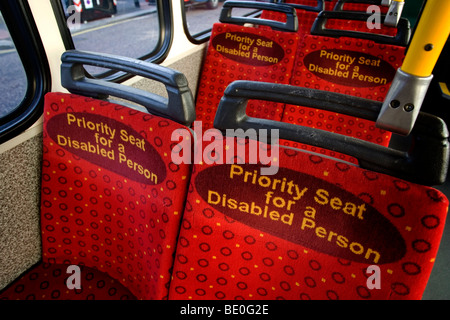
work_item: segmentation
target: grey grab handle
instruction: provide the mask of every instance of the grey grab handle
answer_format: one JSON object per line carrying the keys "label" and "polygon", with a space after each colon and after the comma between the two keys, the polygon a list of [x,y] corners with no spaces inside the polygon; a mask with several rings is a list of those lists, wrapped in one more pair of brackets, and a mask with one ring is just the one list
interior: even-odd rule
{"label": "grey grab handle", "polygon": [[[90,96],[96,98],[103,98],[110,95],[138,103],[143,106],[152,114],[158,115],[170,119],[189,127],[195,119],[195,105],[193,97],[186,78],[183,74],[175,70],[145,61],[113,55],[93,53],[75,50],[69,50],[62,55],[61,74],[61,80],[62,86],[66,88],[72,93]],[[88,78],[82,65],[89,65],[121,71],[140,76],[160,82],[165,85],[168,96],[167,98],[142,90],[120,84],[98,79]]]}
{"label": "grey grab handle", "polygon": [[[258,25],[268,26],[275,30],[293,32],[297,32],[298,28],[298,21],[296,11],[292,6],[261,2],[251,1],[226,1],[223,5],[220,16],[219,21],[223,23],[228,23],[240,25],[243,25],[247,23]],[[246,8],[264,10],[279,12],[285,14],[287,18],[286,22],[281,22],[272,20],[250,17],[246,17],[232,16],[232,8]]]}
{"label": "grey grab handle", "polygon": [[[311,34],[316,35],[332,37],[348,37],[371,40],[375,42],[400,46],[407,46],[411,36],[411,29],[409,21],[405,18],[400,18],[399,22],[397,25],[397,34],[394,36],[385,35],[381,34],[364,32],[347,30],[329,29],[326,28],[326,23],[328,19],[354,20],[357,21],[368,21],[371,15],[364,12],[340,11],[321,11],[318,15],[311,29]],[[384,21],[386,15],[381,15],[381,20]]]}
{"label": "grey grab handle", "polygon": [[272,3],[283,4],[291,6],[295,8],[296,9],[304,10],[312,12],[319,12],[325,10],[325,4],[324,0],[315,0],[317,1],[317,5],[315,6],[316,7],[307,5],[292,3],[286,3],[285,0],[271,0]]}
{"label": "grey grab handle", "polygon": [[376,101],[330,92],[304,88],[288,85],[247,81],[235,81],[228,86],[220,103],[215,117],[214,126],[223,132],[227,129],[252,129],[279,129],[279,139],[289,140],[334,151],[352,156],[359,160],[360,167],[398,177],[410,181],[426,185],[437,185],[445,182],[448,170],[449,154],[448,130],[444,122],[437,117],[421,112],[411,134],[413,141],[413,148],[408,151],[404,151],[382,146],[362,140],[318,129],[271,120],[249,117],[246,113],[247,102],[251,99],[272,101],[276,102],[317,108],[375,121],[381,109],[382,103]]}

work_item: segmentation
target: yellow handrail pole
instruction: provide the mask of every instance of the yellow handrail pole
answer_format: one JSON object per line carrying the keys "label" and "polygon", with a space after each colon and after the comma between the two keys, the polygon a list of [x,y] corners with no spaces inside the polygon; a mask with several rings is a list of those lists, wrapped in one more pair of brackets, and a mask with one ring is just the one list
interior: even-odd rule
{"label": "yellow handrail pole", "polygon": [[376,123],[378,127],[397,133],[405,135],[409,134],[413,127],[432,79],[432,72],[446,42],[450,32],[450,1],[446,0],[428,0],[423,11],[403,63],[402,67],[398,69],[388,93],[383,104],[381,111]]}
{"label": "yellow handrail pole", "polygon": [[416,31],[409,47],[408,52],[401,68],[405,72],[416,76],[423,77],[430,76],[450,33],[450,1],[434,0],[428,0],[418,23]]}

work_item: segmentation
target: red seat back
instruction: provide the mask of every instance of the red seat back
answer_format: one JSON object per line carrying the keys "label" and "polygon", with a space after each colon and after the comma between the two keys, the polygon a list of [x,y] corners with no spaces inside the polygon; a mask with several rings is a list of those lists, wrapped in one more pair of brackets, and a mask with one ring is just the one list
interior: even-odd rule
{"label": "red seat back", "polygon": [[[308,35],[304,38],[298,53],[296,63],[291,81],[291,85],[341,93],[378,101],[383,101],[389,89],[397,69],[401,66],[406,48],[398,46],[379,44],[372,41],[349,38],[333,38]],[[296,106],[286,105],[282,121],[300,124],[340,133],[388,146],[390,139],[390,133],[376,128],[375,123],[334,113],[301,108]]]}
{"label": "red seat back", "polygon": [[[292,32],[274,30],[270,28],[263,28],[242,26],[243,22],[239,21],[238,24],[234,24],[234,20],[227,19],[230,23],[223,22],[214,24],[206,56],[202,68],[197,95],[196,107],[197,119],[201,121],[205,130],[211,128],[218,105],[225,89],[230,83],[236,80],[249,80],[289,84],[299,38],[294,29]],[[249,114],[256,117],[275,119],[281,119],[284,105],[266,102],[260,103],[255,101],[249,108]],[[223,12],[229,12],[233,7],[245,4],[251,6],[262,6],[273,9],[278,7],[270,3],[230,2],[224,4]],[[295,19],[293,9],[290,9],[291,20]],[[250,23],[261,19],[249,20]],[[287,24],[284,28],[291,28]],[[226,13],[221,15],[227,17]]]}
{"label": "red seat back", "polygon": [[[401,67],[406,50],[404,46],[392,44],[383,44],[383,39],[394,43],[398,41],[389,36],[362,33],[367,39],[357,37],[357,34],[341,30],[334,30],[333,35],[343,35],[339,37],[327,37],[326,23],[330,20],[326,17],[339,18],[339,12],[322,12],[319,16],[311,34],[305,35],[297,52],[296,62],[291,80],[292,85],[346,94],[378,101],[383,101],[389,89],[397,69]],[[373,142],[385,146],[390,143],[391,133],[376,127],[374,122],[337,113],[291,105],[286,105],[282,121],[299,124],[342,134]],[[355,158],[338,155],[342,159],[355,163]],[[347,15],[360,18],[358,14],[346,13]],[[321,150],[325,154],[331,155],[327,150]],[[286,145],[294,145],[289,142],[285,142]],[[399,38],[404,39],[401,32]],[[401,25],[398,30],[406,26]]]}
{"label": "red seat back", "polygon": [[[170,299],[347,299],[420,299],[431,271],[443,230],[448,201],[439,191],[317,156],[282,148],[279,159],[281,167],[276,177],[259,176],[260,165],[211,165],[196,166],[181,229],[170,292]],[[369,290],[367,283],[373,272],[367,269],[372,265],[380,266],[381,289]]]}
{"label": "red seat back", "polygon": [[354,11],[367,12],[368,8],[373,5],[377,6],[380,11],[380,13],[385,14],[389,11],[389,6],[382,6],[381,4],[382,0],[338,0],[335,4],[333,10],[338,11]]}
{"label": "red seat back", "polygon": [[44,115],[44,147],[42,178],[42,201],[41,220],[43,255],[44,262],[69,265],[84,265],[104,272],[121,283],[140,299],[160,299],[166,298],[179,223],[183,208],[186,186],[189,176],[189,165],[171,163],[171,134],[176,128],[184,127],[170,120],[131,109],[127,107],[77,95],[51,93],[46,96]]}
{"label": "red seat back", "polygon": [[[172,133],[181,128],[186,139],[191,142],[190,132],[185,129],[195,117],[193,100],[185,77],[176,71],[153,64],[127,58],[76,51],[69,51],[62,55],[62,84],[71,91],[93,96],[106,96],[110,95],[137,102],[142,106],[128,106],[127,101],[119,104],[75,94],[50,93],[45,96],[44,114],[41,219],[43,262],[54,264],[79,265],[97,269],[115,279],[139,299],[161,299],[167,297],[174,251],[190,173],[190,163],[174,163],[171,158],[173,145]],[[96,79],[86,79],[83,67],[86,64],[128,72],[160,82],[165,86],[168,98],[141,90]]]}
{"label": "red seat back", "polygon": [[[195,164],[179,239],[169,297],[173,299],[351,299],[420,299],[431,271],[445,223],[448,201],[442,193],[432,188],[314,154],[281,147],[278,154],[273,152],[275,147],[258,142],[258,151],[246,149],[248,155],[267,150],[272,162],[280,167],[276,175],[263,175],[260,170],[264,166],[260,163],[238,162],[236,157],[227,156],[228,164]],[[230,110],[223,99],[215,123],[221,130],[232,127],[226,121],[243,123],[242,128],[270,128],[274,122],[238,117],[221,112],[222,108]],[[229,87],[226,93],[234,104],[248,89],[235,83],[236,90]],[[278,85],[270,94],[279,97],[294,90],[290,88],[284,90]],[[293,135],[302,135],[302,129],[286,125],[285,129]],[[253,141],[234,137],[234,143],[249,147]],[[232,140],[223,139],[224,150],[231,145]],[[242,101],[236,108],[236,114],[242,114]],[[314,135],[305,133],[308,140]],[[381,287],[373,288],[378,283]]]}
{"label": "red seat back", "polygon": [[[319,12],[325,9],[329,8],[333,6],[332,2],[328,2],[321,0],[292,0],[280,2],[280,4],[284,4],[291,5],[294,9],[295,7],[298,20],[298,33],[302,36],[305,34],[309,34],[312,26]],[[278,21],[286,21],[286,16],[277,12],[272,11],[264,10],[261,15],[261,19],[268,19]]]}

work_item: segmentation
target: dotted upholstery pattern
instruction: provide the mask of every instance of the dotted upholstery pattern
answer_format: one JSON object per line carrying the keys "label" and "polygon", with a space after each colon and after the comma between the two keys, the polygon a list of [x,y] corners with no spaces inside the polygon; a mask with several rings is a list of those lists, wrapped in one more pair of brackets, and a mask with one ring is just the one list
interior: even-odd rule
{"label": "dotted upholstery pattern", "polygon": [[[296,10],[298,22],[298,34],[301,36],[305,34],[309,34],[312,26],[319,13],[305,10],[297,9]],[[286,16],[282,14],[277,12],[264,10],[261,15],[261,18],[264,19],[277,21],[284,22],[286,21]]]}
{"label": "dotted upholstery pattern", "polygon": [[[82,265],[99,271],[95,275],[103,273],[128,290],[136,299],[167,299],[174,251],[190,173],[190,164],[174,164],[171,159],[171,152],[175,144],[170,140],[173,131],[185,127],[172,121],[116,104],[71,94],[49,93],[45,97],[44,119],[41,206],[42,256],[44,263],[55,265]],[[97,293],[93,286],[91,291],[84,288],[86,296]],[[189,131],[183,130],[185,134],[190,135]]]}
{"label": "dotted upholstery pattern", "polygon": [[[279,159],[271,159],[280,165],[278,173],[272,176],[259,175],[261,165],[248,163],[231,165],[199,164],[194,166],[189,192],[178,243],[169,298],[186,300],[209,299],[287,299],[291,300],[306,299],[330,300],[361,299],[420,299],[432,268],[444,227],[448,205],[446,197],[439,191],[327,158],[287,148],[280,148]],[[379,278],[380,289],[371,288],[375,277]],[[376,276],[371,271],[374,265],[380,268]]]}
{"label": "dotted upholstery pattern", "polygon": [[[371,4],[359,3],[344,3],[343,7],[343,11],[356,11],[367,12],[367,10],[370,5]],[[379,10],[380,8],[380,13],[385,14],[388,12],[389,8],[388,6],[378,6]]]}
{"label": "dotted upholstery pattern", "polygon": [[[287,84],[289,83],[299,39],[298,35],[294,32],[277,31],[267,28],[247,27],[223,23],[215,23],[213,27],[210,41],[202,68],[197,96],[196,107],[197,120],[201,121],[205,130],[212,128],[216,111],[225,89],[230,83],[236,80],[248,80]],[[284,104],[265,101],[251,100],[248,105],[247,112],[249,116],[268,119],[281,120]]]}
{"label": "dotted upholstery pattern", "polygon": [[[405,53],[405,48],[400,46],[380,44],[370,40],[344,37],[334,38],[323,36],[311,35],[311,29],[318,13],[300,9],[296,9],[299,25],[298,33],[300,37],[299,46],[296,51],[296,56],[291,78],[290,85],[345,94],[382,102],[389,89],[394,76],[397,69],[401,67]],[[388,147],[391,136],[390,132],[376,127],[374,122],[333,112],[330,112],[308,107],[288,104],[284,106],[282,121],[342,134],[382,145]],[[384,26],[380,29],[369,29],[365,21],[360,21],[336,19],[328,19],[325,28],[354,31],[394,36],[398,33],[396,28]],[[355,164],[359,163],[355,158],[328,150],[283,140],[283,145],[319,153],[337,158]],[[279,21],[285,21],[285,16],[276,12],[264,11],[261,18]],[[367,4],[360,4],[346,3],[343,8],[347,11],[355,10],[360,11],[367,8]],[[301,0],[293,0],[286,2],[312,6],[317,5],[317,1]],[[336,2],[326,2],[327,10],[333,10]]]}
{"label": "dotted upholstery pattern", "polygon": [[82,276],[79,281],[84,285],[79,289],[75,288],[70,290],[67,286],[67,281],[71,274],[67,272],[68,265],[41,263],[31,269],[19,279],[12,283],[0,296],[0,300],[101,300],[135,300],[136,298],[133,294],[118,281],[110,277],[105,273],[98,271],[97,269],[80,266]]}
{"label": "dotted upholstery pattern", "polygon": [[[119,105],[71,94],[51,93],[46,96],[44,115],[44,147],[42,179],[42,223],[43,261],[1,292],[0,299],[93,299],[97,300],[158,299],[331,299],[420,299],[431,271],[445,223],[448,201],[439,191],[357,167],[325,157],[300,151],[306,150],[356,163],[355,159],[323,149],[282,141],[284,145],[300,149],[281,148],[279,157],[271,160],[280,168],[275,176],[259,176],[260,164],[221,165],[198,163],[193,166],[173,163],[171,156],[176,144],[169,139],[173,132],[184,127],[171,121]],[[212,127],[215,111],[227,85],[233,80],[250,80],[283,83],[336,92],[382,101],[388,86],[362,88],[324,77],[321,71],[312,72],[304,59],[313,52],[336,50],[338,59],[352,56],[347,52],[354,49],[369,55],[389,62],[393,70],[401,64],[403,52],[397,48],[344,38],[332,40],[320,37],[222,24],[215,24],[199,84],[197,114],[206,129]],[[331,131],[385,145],[389,142],[390,134],[361,119],[304,107],[252,101],[247,109],[250,116],[279,120]],[[66,283],[70,264],[81,267],[81,289],[69,289]],[[370,272],[372,265],[380,267],[381,288],[369,289]],[[238,44],[260,43],[252,65],[245,56],[250,49],[240,48]],[[272,63],[281,49],[284,53],[277,63]],[[271,58],[270,69],[264,60]],[[185,140],[194,140],[188,133]],[[305,25],[314,21],[306,18]]]}
{"label": "dotted upholstery pattern", "polygon": [[[382,102],[389,89],[397,69],[401,67],[404,58],[405,48],[399,46],[378,44],[371,41],[349,38],[334,38],[306,35],[303,40],[299,49],[291,81],[291,85],[345,94]],[[286,105],[284,114],[283,121],[313,127],[354,137],[382,145],[387,146],[390,140],[391,134],[384,130],[376,128],[374,122],[345,115],[298,106]]]}

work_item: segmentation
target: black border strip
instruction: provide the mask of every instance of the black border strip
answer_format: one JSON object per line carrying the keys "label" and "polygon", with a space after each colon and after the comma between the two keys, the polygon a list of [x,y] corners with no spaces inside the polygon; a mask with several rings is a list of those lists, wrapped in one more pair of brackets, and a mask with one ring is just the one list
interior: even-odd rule
{"label": "black border strip", "polygon": [[37,121],[42,114],[43,110],[43,101],[44,95],[51,89],[51,80],[50,71],[44,48],[27,1],[25,0],[2,0],[0,3],[0,9],[25,70],[27,77],[28,84],[26,94],[20,105],[12,112],[0,120],[0,144],[21,133]]}

